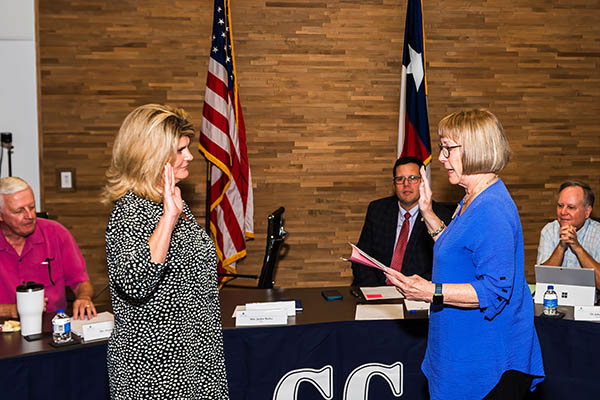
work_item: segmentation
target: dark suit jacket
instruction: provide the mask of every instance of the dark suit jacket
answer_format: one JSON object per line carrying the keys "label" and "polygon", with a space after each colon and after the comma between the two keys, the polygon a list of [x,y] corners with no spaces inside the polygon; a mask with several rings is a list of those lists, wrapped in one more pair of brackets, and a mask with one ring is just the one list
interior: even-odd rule
{"label": "dark suit jacket", "polygon": [[[390,265],[394,250],[399,208],[396,196],[391,196],[371,202],[368,207],[364,225],[357,246],[368,254],[387,266]],[[419,212],[407,244],[402,266],[402,273],[408,276],[415,274],[419,275],[426,279],[431,281],[431,276],[434,242],[427,230]],[[356,263],[352,263],[353,274],[354,278],[352,286],[385,286],[385,276],[381,270],[361,265]],[[451,210],[434,202],[433,209],[437,216],[447,224],[451,221],[452,214]]]}

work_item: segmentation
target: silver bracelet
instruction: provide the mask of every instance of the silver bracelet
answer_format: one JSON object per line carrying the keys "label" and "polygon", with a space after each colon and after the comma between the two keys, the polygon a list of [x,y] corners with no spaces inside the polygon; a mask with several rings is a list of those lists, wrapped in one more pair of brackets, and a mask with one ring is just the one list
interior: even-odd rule
{"label": "silver bracelet", "polygon": [[434,231],[431,231],[427,232],[432,236],[430,237],[434,238],[438,235],[446,228],[446,225],[443,220],[442,223],[438,229]]}

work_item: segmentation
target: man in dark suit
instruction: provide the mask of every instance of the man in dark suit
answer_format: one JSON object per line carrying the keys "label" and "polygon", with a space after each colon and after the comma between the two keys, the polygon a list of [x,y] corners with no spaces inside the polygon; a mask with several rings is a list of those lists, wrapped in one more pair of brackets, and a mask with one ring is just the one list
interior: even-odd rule
{"label": "man in dark suit", "polygon": [[[393,169],[395,195],[373,201],[369,204],[363,228],[357,246],[371,256],[388,266],[392,266],[392,261],[398,239],[403,237],[406,245],[401,262],[401,272],[408,276],[416,274],[428,280],[431,279],[433,248],[434,242],[423,221],[418,208],[420,176],[420,168],[423,164],[420,160],[414,157],[402,157],[397,160]],[[381,270],[352,262],[353,276],[352,286],[381,286],[386,285],[386,278]],[[451,210],[434,202],[433,209],[440,219],[448,225],[452,216]],[[408,238],[401,232],[405,219],[408,232]]]}

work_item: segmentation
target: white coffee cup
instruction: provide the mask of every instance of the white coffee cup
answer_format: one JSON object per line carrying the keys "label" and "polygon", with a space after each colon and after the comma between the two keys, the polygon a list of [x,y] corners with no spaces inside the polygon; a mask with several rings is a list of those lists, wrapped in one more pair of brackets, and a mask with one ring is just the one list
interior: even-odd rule
{"label": "white coffee cup", "polygon": [[16,296],[17,310],[19,314],[21,326],[21,334],[24,336],[42,333],[42,316],[44,309],[44,285],[30,281],[16,287]]}

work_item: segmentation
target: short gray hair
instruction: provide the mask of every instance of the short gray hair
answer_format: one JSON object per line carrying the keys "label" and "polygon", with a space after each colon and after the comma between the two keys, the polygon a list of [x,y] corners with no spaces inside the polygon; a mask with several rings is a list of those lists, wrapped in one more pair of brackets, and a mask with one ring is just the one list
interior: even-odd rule
{"label": "short gray hair", "polygon": [[476,110],[461,111],[448,115],[440,121],[438,129],[439,136],[448,137],[462,146],[462,160],[463,174],[474,174],[478,173],[499,172],[508,164],[511,153],[510,147],[501,124],[495,115],[486,109],[474,109]]}
{"label": "short gray hair", "polygon": [[579,187],[583,190],[584,194],[584,206],[589,206],[593,207],[595,199],[594,194],[590,186],[586,183],[580,181],[574,180],[568,180],[563,182],[560,187],[558,192],[559,194],[568,187]]}
{"label": "short gray hair", "polygon": [[20,178],[16,177],[5,177],[0,179],[0,211],[3,207],[3,196],[13,194],[27,189],[31,189],[28,183],[24,180]]}

